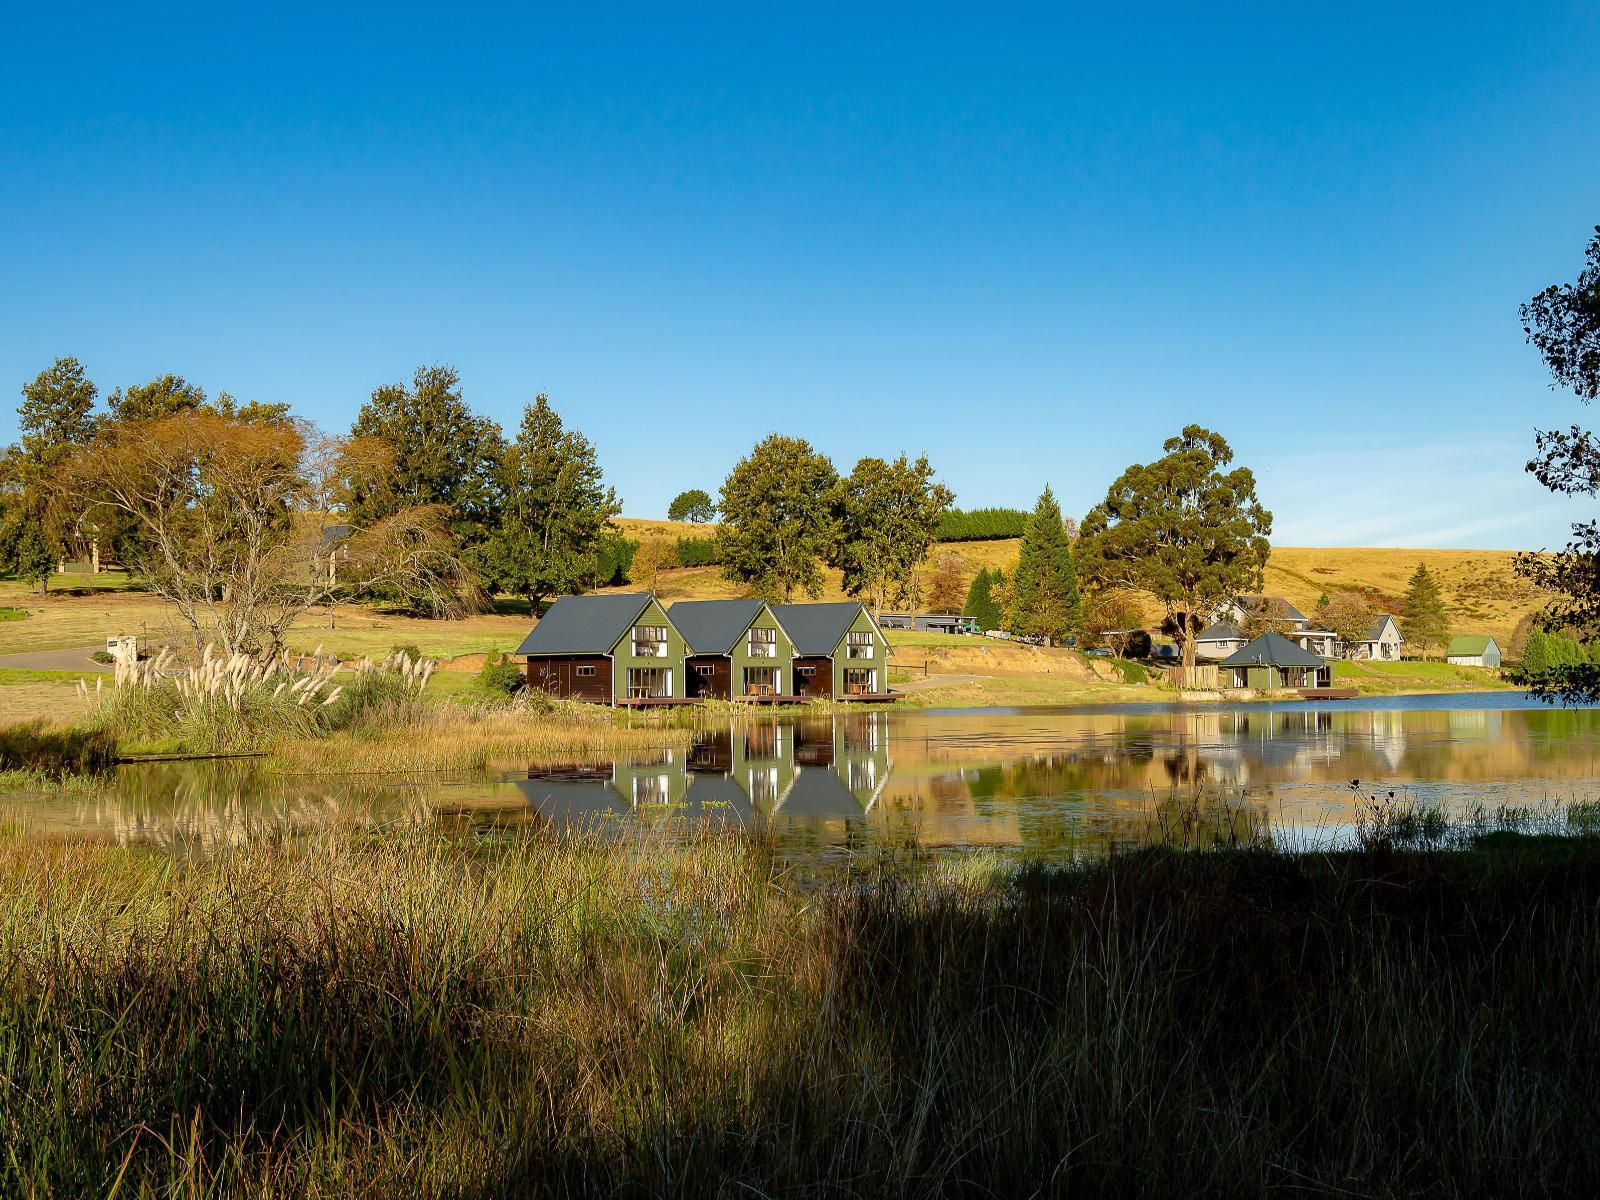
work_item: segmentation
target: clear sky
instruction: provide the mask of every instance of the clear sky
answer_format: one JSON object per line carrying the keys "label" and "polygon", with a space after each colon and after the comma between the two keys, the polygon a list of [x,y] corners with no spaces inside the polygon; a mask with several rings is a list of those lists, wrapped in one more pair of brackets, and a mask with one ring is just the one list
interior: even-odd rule
{"label": "clear sky", "polygon": [[858,456],[927,452],[963,506],[1030,505],[1045,481],[1080,516],[1118,472],[1190,421],[1222,431],[1257,475],[1281,544],[1554,546],[1581,509],[1549,497],[1521,472],[1535,429],[1590,417],[1570,395],[1553,393],[1516,319],[1521,299],[1575,273],[1600,209],[1600,5],[1522,5],[824,6],[566,6],[518,13],[392,3],[375,7],[206,6],[198,9],[25,5],[8,8],[0,60],[0,384],[14,390],[59,354],[80,357],[103,392],[169,371],[243,399],[286,401],[327,428],[345,428],[373,387],[436,361],[459,368],[469,403],[510,429],[537,390],[594,440],[629,515],[658,517],[681,488],[715,488],[735,459],[771,430],[807,436],[846,471]]}

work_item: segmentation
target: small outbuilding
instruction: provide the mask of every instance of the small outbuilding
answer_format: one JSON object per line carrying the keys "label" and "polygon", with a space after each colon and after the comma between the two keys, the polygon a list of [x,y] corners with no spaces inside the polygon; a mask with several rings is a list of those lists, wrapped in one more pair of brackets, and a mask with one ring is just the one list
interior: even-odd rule
{"label": "small outbuilding", "polygon": [[1224,677],[1232,687],[1261,690],[1317,688],[1331,686],[1331,669],[1323,659],[1305,650],[1280,633],[1268,631],[1219,663],[1219,669],[1230,674]]}
{"label": "small outbuilding", "polygon": [[1448,646],[1446,656],[1449,664],[1493,668],[1499,668],[1502,663],[1501,650],[1493,637],[1486,635],[1465,635],[1453,637]]}

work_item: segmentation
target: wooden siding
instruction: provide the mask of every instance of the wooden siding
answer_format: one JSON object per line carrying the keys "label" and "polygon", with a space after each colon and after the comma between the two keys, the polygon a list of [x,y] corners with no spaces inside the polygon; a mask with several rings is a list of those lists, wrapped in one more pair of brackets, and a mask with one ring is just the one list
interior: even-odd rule
{"label": "wooden siding", "polygon": [[[685,673],[686,695],[693,698],[727,700],[730,695],[731,665],[727,656],[715,655],[699,655],[688,657],[685,663]],[[709,674],[702,674],[701,668],[710,668]]]}
{"label": "wooden siding", "polygon": [[[833,694],[833,660],[826,656],[800,656],[793,659],[794,673],[794,695],[810,698],[831,698]],[[803,668],[811,668],[812,674],[807,676],[804,672]]]}
{"label": "wooden siding", "polygon": [[[530,689],[544,692],[557,698],[605,704],[611,703],[613,694],[612,661],[604,656],[575,656],[530,656],[526,668],[526,679]],[[593,668],[593,674],[578,674],[578,667]]]}

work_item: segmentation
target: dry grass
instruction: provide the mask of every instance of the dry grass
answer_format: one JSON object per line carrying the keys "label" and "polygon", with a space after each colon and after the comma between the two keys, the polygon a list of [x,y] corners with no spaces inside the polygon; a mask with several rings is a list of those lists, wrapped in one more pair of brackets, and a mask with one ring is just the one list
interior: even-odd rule
{"label": "dry grass", "polygon": [[289,772],[328,775],[335,774],[477,772],[513,759],[521,765],[541,761],[569,762],[591,756],[650,752],[665,747],[687,748],[692,736],[690,729],[645,716],[634,716],[599,707],[571,704],[434,705],[415,705],[388,715],[380,714],[370,727],[336,732],[326,737],[282,742],[274,750],[274,765]]}
{"label": "dry grass", "polygon": [[7,1195],[352,1196],[952,1196],[1585,1195],[1600,1172],[1591,1082],[1600,1047],[1600,850],[1588,839],[1449,855],[1379,849],[1347,855],[1152,852],[1060,872],[980,861],[950,876],[871,870],[816,895],[789,889],[760,845],[723,836],[687,844],[541,840],[488,843],[330,831],[301,838],[254,840],[211,857],[176,857],[0,836],[0,1130],[0,1192]]}

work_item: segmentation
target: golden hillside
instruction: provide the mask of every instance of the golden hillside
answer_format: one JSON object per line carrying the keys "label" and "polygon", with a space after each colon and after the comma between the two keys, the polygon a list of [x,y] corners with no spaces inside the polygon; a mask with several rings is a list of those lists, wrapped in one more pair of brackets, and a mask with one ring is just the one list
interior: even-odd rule
{"label": "golden hillside", "polygon": [[[1440,580],[1456,633],[1490,633],[1505,649],[1518,622],[1540,606],[1539,600],[1512,571],[1514,552],[1494,550],[1429,550],[1386,548],[1330,548],[1274,547],[1266,572],[1266,593],[1282,596],[1310,615],[1320,595],[1345,590],[1369,590],[1380,608],[1398,612],[1408,579],[1421,562]],[[673,570],[663,574],[659,591],[665,599],[730,597],[738,594],[738,588],[722,579],[716,567]],[[1016,539],[942,544],[934,550],[951,549],[962,555],[970,572],[983,567],[1011,568],[1019,548]],[[704,537],[713,535],[716,526],[619,518],[617,523],[630,538]],[[841,599],[839,574],[829,571],[823,599]]]}

